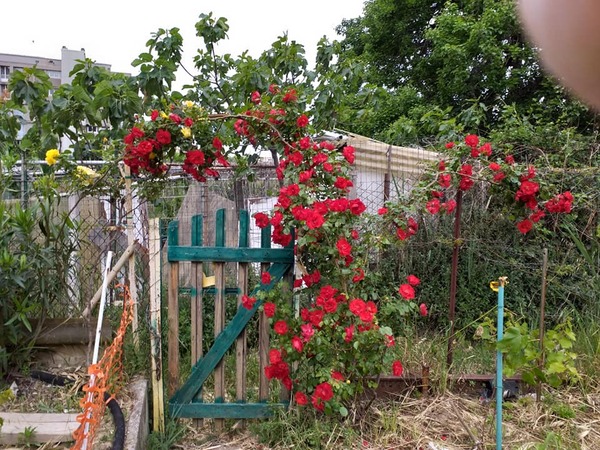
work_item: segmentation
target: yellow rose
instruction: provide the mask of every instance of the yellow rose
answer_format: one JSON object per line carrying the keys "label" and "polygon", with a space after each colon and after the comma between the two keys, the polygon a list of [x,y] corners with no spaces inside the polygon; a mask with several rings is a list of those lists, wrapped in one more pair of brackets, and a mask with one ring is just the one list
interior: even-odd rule
{"label": "yellow rose", "polygon": [[46,154],[45,159],[48,165],[52,165],[56,164],[60,154],[59,150],[55,149],[51,149],[46,152]]}
{"label": "yellow rose", "polygon": [[183,127],[181,130],[181,132],[184,138],[190,138],[192,134],[191,129],[188,127]]}
{"label": "yellow rose", "polygon": [[167,113],[163,111],[161,112],[160,113],[160,117],[164,119],[167,119],[169,117]]}
{"label": "yellow rose", "polygon": [[76,176],[80,178],[85,184],[88,184],[100,176],[97,172],[92,169],[88,167],[82,166],[76,166],[75,172]]}
{"label": "yellow rose", "polygon": [[191,101],[188,100],[184,102],[184,107],[188,108],[192,108],[194,105],[195,104]]}

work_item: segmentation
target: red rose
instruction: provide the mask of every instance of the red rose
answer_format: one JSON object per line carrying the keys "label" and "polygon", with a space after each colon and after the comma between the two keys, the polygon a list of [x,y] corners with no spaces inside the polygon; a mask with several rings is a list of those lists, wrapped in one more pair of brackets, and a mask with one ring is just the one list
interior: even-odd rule
{"label": "red rose", "polygon": [[450,187],[451,181],[451,174],[439,174],[438,179],[438,183],[442,188],[446,188]]}
{"label": "red rose", "polygon": [[452,199],[445,202],[444,207],[449,215],[449,213],[450,213],[456,208],[457,204],[455,200],[453,199]]}
{"label": "red rose", "polygon": [[259,212],[254,215],[255,222],[257,227],[262,228],[260,229],[267,227],[269,224],[269,218],[265,213]]}
{"label": "red rose", "polygon": [[293,349],[300,353],[301,353],[304,345],[302,341],[298,336],[294,336],[293,338],[292,336],[291,343]]}
{"label": "red rose", "polygon": [[307,126],[309,124],[309,120],[307,116],[304,114],[303,114],[297,119],[296,123],[299,128],[303,128]]}
{"label": "red rose", "polygon": [[495,172],[499,171],[501,168],[501,166],[497,163],[493,162],[489,164],[489,169]]}
{"label": "red rose", "polygon": [[364,278],[364,270],[361,268],[356,268],[355,270],[356,274],[352,279],[353,282],[356,283],[363,280]]}
{"label": "red rose", "polygon": [[492,150],[491,145],[488,141],[488,143],[484,143],[479,149],[480,153],[485,155],[487,156],[491,156]]}
{"label": "red rose", "polygon": [[351,342],[354,332],[354,324],[351,325],[345,328],[345,337],[344,339],[346,343]]}
{"label": "red rose", "polygon": [[400,361],[398,360],[397,360],[393,362],[392,367],[392,372],[394,376],[401,376],[403,372],[403,367]]}
{"label": "red rose", "polygon": [[465,138],[465,144],[471,147],[476,147],[479,143],[479,139],[477,135],[476,135],[470,134],[472,135],[467,135]]}
{"label": "red rose", "polygon": [[336,182],[335,180],[334,186],[339,189],[346,190],[350,187],[354,186],[353,185],[353,183],[350,179],[343,177],[337,177]]}
{"label": "red rose", "polygon": [[283,335],[288,332],[288,326],[286,322],[282,320],[275,322],[273,328],[276,334]]}
{"label": "red rose", "polygon": [[343,148],[342,153],[345,158],[348,162],[348,163],[353,164],[355,160],[355,151],[354,147],[350,146],[347,146]]}
{"label": "red rose", "polygon": [[514,156],[512,155],[507,155],[505,158],[505,162],[509,165],[513,165],[515,162]]}
{"label": "red rose", "polygon": [[396,232],[397,237],[402,241],[406,240],[409,236],[405,229],[401,227],[397,227]]}
{"label": "red rose", "polygon": [[344,380],[344,376],[338,371],[332,371],[331,376],[334,379],[339,381],[343,381]]}
{"label": "red rose", "polygon": [[427,306],[423,303],[421,303],[419,307],[419,311],[421,316],[427,316],[428,312]]}
{"label": "red rose", "polygon": [[263,307],[266,317],[271,318],[275,315],[276,310],[276,306],[274,303],[270,302],[266,302]]}
{"label": "red rose", "polygon": [[256,91],[254,91],[251,95],[251,101],[256,104],[260,103],[261,101],[261,96],[260,92]]}
{"label": "red rose", "polygon": [[292,88],[293,89],[289,89],[285,94],[282,100],[285,103],[295,102],[297,99],[297,94],[296,90]]}
{"label": "red rose", "polygon": [[436,214],[439,212],[440,208],[440,202],[438,198],[434,198],[429,201],[428,201],[426,205],[426,209],[432,214]]}
{"label": "red rose", "polygon": [[277,364],[281,362],[282,360],[282,356],[280,350],[274,349],[270,349],[269,352],[269,360],[270,364]]}
{"label": "red rose", "polygon": [[154,121],[159,117],[159,111],[155,109],[151,111],[151,120]]}
{"label": "red rose", "polygon": [[400,285],[399,291],[400,295],[406,300],[410,300],[415,298],[415,291],[413,287],[409,284],[405,284]]}
{"label": "red rose", "polygon": [[250,297],[246,295],[243,295],[242,298],[242,306],[247,309],[250,310],[253,308],[256,301],[256,298],[254,297]]}
{"label": "red rose", "polygon": [[500,171],[494,175],[493,180],[495,182],[501,182],[506,176],[504,172]]}
{"label": "red rose", "polygon": [[269,272],[262,272],[261,277],[261,283],[267,285],[271,283],[271,276]]}
{"label": "red rose", "polygon": [[357,199],[350,200],[350,210],[353,215],[359,215],[366,210],[366,206],[364,204],[361,200],[357,198]]}
{"label": "red rose", "polygon": [[189,150],[186,155],[185,162],[189,163],[190,164],[200,165],[200,166],[204,165],[206,161],[204,153],[200,150]]}
{"label": "red rose", "polygon": [[420,284],[420,279],[414,275],[410,274],[412,275],[407,276],[407,282],[412,286],[416,286]]}
{"label": "red rose", "polygon": [[296,392],[294,395],[295,400],[298,405],[303,406],[307,405],[308,403],[308,397],[302,392]]}
{"label": "red rose", "polygon": [[331,384],[327,382],[323,382],[315,387],[314,395],[318,398],[324,401],[328,401],[332,399],[333,397],[333,390]]}
{"label": "red rose", "polygon": [[219,137],[215,136],[213,139],[212,144],[215,149],[222,152],[223,146],[222,142]]}
{"label": "red rose", "polygon": [[319,228],[323,225],[325,221],[324,217],[320,214],[314,211],[310,211],[308,216],[306,219],[306,223],[307,227],[311,229],[315,229]]}
{"label": "red rose", "polygon": [[388,213],[388,208],[384,207],[378,209],[378,215],[384,215]]}
{"label": "red rose", "polygon": [[524,220],[518,223],[517,226],[518,230],[523,234],[525,234],[529,232],[533,227],[533,223],[532,221],[528,219],[524,219]]}
{"label": "red rose", "polygon": [[351,245],[346,239],[342,237],[337,242],[336,246],[338,250],[340,256],[345,257],[350,256],[352,250],[352,246]]}
{"label": "red rose", "polygon": [[159,129],[156,133],[156,141],[163,145],[167,145],[171,143],[171,135],[169,131],[163,129]]}

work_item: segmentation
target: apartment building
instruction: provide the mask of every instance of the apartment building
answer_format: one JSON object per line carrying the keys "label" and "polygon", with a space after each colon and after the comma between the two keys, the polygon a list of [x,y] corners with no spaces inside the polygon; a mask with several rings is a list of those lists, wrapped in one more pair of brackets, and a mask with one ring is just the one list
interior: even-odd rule
{"label": "apartment building", "polygon": [[[31,56],[0,53],[0,96],[6,97],[10,95],[8,91],[8,81],[11,74],[15,71],[28,67],[38,66],[37,68],[43,70],[48,74],[53,85],[53,90],[57,89],[61,84],[69,83],[72,80],[69,74],[77,63],[77,60],[82,60],[86,58],[85,51],[83,48],[79,50],[71,50],[63,46],[61,50],[61,59],[55,59],[44,57]],[[107,64],[97,63],[95,64],[110,70],[111,66]]]}

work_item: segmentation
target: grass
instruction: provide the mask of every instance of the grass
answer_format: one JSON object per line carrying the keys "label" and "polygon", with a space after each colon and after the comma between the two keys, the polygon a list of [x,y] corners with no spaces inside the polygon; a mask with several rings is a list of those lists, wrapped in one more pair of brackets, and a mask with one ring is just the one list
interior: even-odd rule
{"label": "grass", "polygon": [[[435,448],[428,445],[451,449],[465,448],[482,450],[495,448],[495,405],[493,401],[482,401],[477,394],[478,385],[464,392],[457,392],[455,384],[445,382],[448,371],[445,366],[447,338],[442,335],[419,333],[415,328],[405,330],[404,335],[397,339],[397,351],[408,375],[420,375],[422,365],[429,365],[431,389],[429,396],[425,398],[418,389],[375,401],[364,415],[344,420],[315,414],[309,409],[292,409],[287,412],[281,411],[270,420],[247,422],[247,429],[237,429],[238,423],[223,435],[214,435],[211,421],[206,420],[203,428],[197,430],[191,426],[191,421],[179,421],[187,426],[175,448],[205,450],[219,445],[234,444],[234,448],[271,450],[296,449],[347,450]],[[571,449],[600,448],[600,424],[596,422],[600,412],[600,392],[596,370],[600,361],[600,327],[590,314],[587,318],[582,315],[574,318],[577,340],[575,351],[580,355],[576,363],[582,379],[572,385],[557,389],[543,388],[543,400],[538,403],[533,395],[526,395],[512,402],[505,402],[503,421],[505,449]],[[452,374],[476,373],[495,373],[495,351],[479,341],[473,341],[465,329],[456,335]],[[253,360],[250,371],[249,386],[258,374]],[[227,361],[227,378],[232,380],[233,366]]]}

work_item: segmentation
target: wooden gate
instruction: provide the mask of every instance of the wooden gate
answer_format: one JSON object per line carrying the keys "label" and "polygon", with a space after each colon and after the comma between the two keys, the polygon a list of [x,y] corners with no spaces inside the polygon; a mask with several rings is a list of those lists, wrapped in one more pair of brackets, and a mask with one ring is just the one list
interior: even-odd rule
{"label": "wooden gate", "polygon": [[[293,243],[285,248],[271,248],[270,226],[261,230],[261,248],[249,248],[249,215],[247,211],[239,211],[239,240],[237,248],[225,247],[225,210],[218,210],[216,218],[214,247],[202,246],[202,216],[193,216],[191,246],[178,246],[178,221],[170,222],[168,229],[168,250],[167,255],[170,268],[170,277],[168,289],[168,371],[169,408],[172,417],[203,418],[216,418],[219,429],[226,418],[238,419],[268,417],[277,404],[267,403],[269,395],[268,382],[263,369],[268,365],[269,337],[268,318],[261,312],[258,325],[259,361],[258,402],[248,403],[246,395],[246,326],[261,304],[259,299],[250,310],[240,305],[242,296],[248,293],[248,283],[249,263],[260,263],[261,272],[268,271],[271,276],[271,284],[260,285],[249,295],[254,296],[261,290],[269,290],[287,274],[291,272],[293,265]],[[193,285],[191,303],[191,345],[193,366],[189,378],[179,387],[179,264],[183,261],[191,261]],[[206,354],[202,355],[203,311],[203,301],[208,289],[203,287],[203,263],[213,263],[215,277],[214,294],[214,343]],[[226,401],[223,356],[235,343],[236,387],[235,401]],[[226,294],[233,291],[237,297],[237,312],[225,327],[225,310]],[[229,262],[237,263],[237,285],[234,289],[225,285],[225,264]],[[214,371],[214,401],[208,402],[203,387],[207,379]]]}

